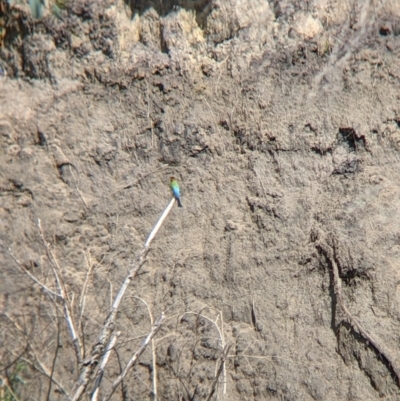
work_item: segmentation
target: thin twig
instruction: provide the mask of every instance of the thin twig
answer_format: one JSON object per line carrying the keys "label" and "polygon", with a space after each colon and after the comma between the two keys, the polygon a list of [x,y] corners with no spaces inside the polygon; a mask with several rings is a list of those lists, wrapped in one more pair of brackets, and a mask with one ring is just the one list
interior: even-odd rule
{"label": "thin twig", "polygon": [[[5,313],[4,316],[7,317],[17,330],[19,331],[26,342],[25,350],[34,357],[35,361],[36,361],[37,365],[28,359],[23,357],[22,354],[17,358],[20,359],[31,365],[36,370],[44,375],[48,378],[55,384],[58,386],[60,392],[64,394],[69,400],[70,398],[68,393],[60,382],[52,375],[50,370],[41,362],[37,356],[34,348],[33,347],[34,342],[29,339],[26,334],[22,327],[7,313]],[[10,352],[15,356],[16,356],[14,352]],[[28,351],[29,348],[31,352]]]}
{"label": "thin twig", "polygon": [[64,394],[69,400],[70,398],[69,393],[68,393],[60,382],[52,376],[50,371],[49,370],[37,357],[35,353],[34,352],[34,356],[38,366],[37,366],[26,358],[23,358],[24,361],[28,363],[35,369],[39,372],[46,376],[49,379],[55,384],[56,384],[60,392]]}
{"label": "thin twig", "polygon": [[[223,369],[223,394],[226,395],[227,389],[227,383],[226,366],[225,361],[226,357],[227,353],[228,355],[229,347],[224,354],[226,356],[225,357],[222,361]],[[222,347],[224,347],[225,349],[226,344],[225,346],[224,328],[224,324],[222,310],[220,313],[221,324],[222,342]]]}
{"label": "thin twig", "polygon": [[[224,327],[223,316],[222,311],[220,311],[214,308],[206,306],[207,307],[202,308],[199,313],[190,311],[183,313],[186,314],[193,314],[197,315],[198,318],[201,317],[213,323],[217,330],[219,335],[219,340],[221,344],[221,348],[224,350],[226,346],[224,335]],[[218,312],[217,318],[216,321],[215,321],[200,313],[205,309],[210,309],[215,311]],[[223,389],[223,393],[225,396],[227,390],[227,386],[225,361],[223,361],[222,365],[223,379],[224,385]],[[221,328],[219,328],[218,323],[217,325],[218,317],[220,318],[221,322]],[[218,374],[218,369],[216,369],[216,377]]]}
{"label": "thin twig", "polygon": [[71,168],[71,165],[69,165],[69,169],[72,176],[74,180],[74,183],[79,196],[81,199],[86,209],[88,209],[88,206],[80,190],[79,189],[76,178],[75,177]]}
{"label": "thin twig", "polygon": [[153,325],[151,330],[147,337],[143,340],[139,348],[131,358],[121,374],[117,378],[113,383],[110,391],[103,399],[103,401],[108,401],[111,397],[115,390],[125,377],[128,372],[131,368],[136,362],[142,353],[143,353],[147,346],[156,334],[160,328],[165,318],[163,311],[160,316]]}
{"label": "thin twig", "polygon": [[85,252],[84,254],[85,258],[88,266],[88,268],[85,279],[82,289],[79,301],[79,318],[78,327],[81,327],[81,323],[84,310],[85,306],[85,300],[87,291],[88,283],[89,280],[93,269],[94,264],[91,263],[90,256],[90,252],[89,255],[89,259],[86,254]]}
{"label": "thin twig", "polygon": [[[13,401],[19,401],[19,399],[14,392],[11,385],[10,385],[9,381],[7,377],[3,376],[0,375],[0,379],[4,387],[6,387],[6,388],[13,398]],[[2,401],[3,399],[5,400],[9,398],[7,397],[1,397]]]}
{"label": "thin twig", "polygon": [[157,367],[156,350],[155,341],[153,337],[151,341],[152,361],[153,368],[152,371],[152,384],[153,400],[157,400],[158,399],[157,380]]}
{"label": "thin twig", "polygon": [[[29,346],[28,342],[25,347],[21,353],[19,355],[15,356],[13,352],[12,355],[14,355],[15,359],[8,364],[9,365],[3,366],[1,367],[0,372],[4,372],[11,368],[13,365],[17,363],[19,359],[21,359],[24,354],[26,353]],[[8,317],[7,315],[8,319],[11,319]]]}
{"label": "thin twig", "polygon": [[262,188],[265,199],[268,196],[266,196],[267,194],[262,181],[260,176],[257,170],[255,168],[254,171],[256,175],[256,176],[258,179]]}
{"label": "thin twig", "polygon": [[207,307],[202,308],[200,312],[196,312],[190,311],[184,312],[181,316],[180,314],[180,318],[187,314],[193,314],[197,316],[197,317],[201,317],[207,320],[213,324],[214,324],[219,334],[219,340],[221,343],[221,345],[222,349],[223,349],[225,345],[225,341],[223,337],[223,334],[217,324],[213,320],[202,314],[200,313],[205,309],[211,309],[218,312],[221,312],[213,308],[207,306]]}
{"label": "thin twig", "polygon": [[41,287],[49,294],[58,298],[62,298],[60,294],[58,294],[50,289],[39,280],[33,275],[31,274],[29,270],[24,267],[14,256],[11,251],[11,249],[9,249],[9,253],[11,257],[24,271],[29,277]]}
{"label": "thin twig", "polygon": [[62,278],[60,274],[60,268],[56,259],[44,237],[40,219],[38,219],[38,223],[39,233],[44,246],[52,268],[57,284],[64,306],[64,316],[67,322],[69,328],[73,343],[78,364],[82,363],[82,343],[77,333],[73,319],[71,306],[67,292]]}
{"label": "thin twig", "polygon": [[215,94],[217,94],[217,90],[219,85],[219,83],[222,73],[222,68],[223,64],[225,64],[229,57],[229,54],[225,59],[220,62],[218,66],[219,68],[219,73],[217,81],[214,88]]}
{"label": "thin twig", "polygon": [[[157,365],[156,356],[155,343],[154,339],[151,340],[152,352],[152,363],[153,367],[152,374],[152,382],[153,386],[152,390],[154,399],[157,399]],[[154,322],[153,316],[151,310],[146,301],[145,302],[142,298],[135,296],[133,297],[144,303],[148,311],[150,319],[151,326],[153,326]]]}
{"label": "thin twig", "polygon": [[47,401],[50,401],[51,390],[53,381],[54,372],[59,349],[60,347],[60,326],[58,316],[57,318],[57,342],[55,352],[51,369],[49,384],[49,386],[47,394]]}
{"label": "thin twig", "polygon": [[142,181],[142,180],[150,175],[155,173],[164,169],[169,166],[166,164],[165,164],[160,167],[156,169],[149,172],[150,173],[145,174],[136,180],[123,185],[118,188],[112,192],[111,193],[110,195],[112,195],[120,191],[131,187],[136,185]]}
{"label": "thin twig", "polygon": [[224,349],[223,354],[220,360],[220,365],[218,369],[217,374],[213,382],[211,390],[209,396],[208,396],[206,401],[210,401],[215,392],[217,384],[218,384],[219,377],[224,370],[225,363],[228,353],[229,353],[230,345],[227,345]]}

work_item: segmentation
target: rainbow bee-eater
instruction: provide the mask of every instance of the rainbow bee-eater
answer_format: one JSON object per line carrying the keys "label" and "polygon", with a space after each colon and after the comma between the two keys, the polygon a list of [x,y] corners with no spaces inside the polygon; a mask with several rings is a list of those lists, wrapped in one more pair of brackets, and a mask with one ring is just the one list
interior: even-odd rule
{"label": "rainbow bee-eater", "polygon": [[174,197],[176,200],[178,204],[178,207],[183,207],[180,200],[180,188],[178,183],[175,177],[170,177],[170,187]]}

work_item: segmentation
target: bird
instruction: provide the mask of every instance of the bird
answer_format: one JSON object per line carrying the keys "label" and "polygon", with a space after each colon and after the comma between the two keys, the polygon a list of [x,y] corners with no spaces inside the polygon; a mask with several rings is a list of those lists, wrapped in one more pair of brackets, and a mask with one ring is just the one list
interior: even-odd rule
{"label": "bird", "polygon": [[178,183],[175,177],[170,177],[170,186],[172,193],[174,197],[178,203],[178,207],[183,207],[180,200],[180,188]]}

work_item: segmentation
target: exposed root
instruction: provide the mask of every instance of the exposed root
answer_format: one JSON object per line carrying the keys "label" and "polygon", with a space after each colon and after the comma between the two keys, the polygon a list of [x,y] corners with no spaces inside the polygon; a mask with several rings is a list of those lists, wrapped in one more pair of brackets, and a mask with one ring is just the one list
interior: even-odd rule
{"label": "exposed root", "polygon": [[342,291],[342,281],[339,274],[339,269],[335,259],[335,250],[324,241],[319,241],[317,244],[317,248],[326,258],[332,268],[334,292],[336,297],[336,301],[340,308],[344,313],[348,322],[352,327],[356,331],[387,361],[397,378],[397,383],[400,388],[400,369],[393,358],[383,345],[373,338],[373,337],[352,314],[347,307],[344,301]]}

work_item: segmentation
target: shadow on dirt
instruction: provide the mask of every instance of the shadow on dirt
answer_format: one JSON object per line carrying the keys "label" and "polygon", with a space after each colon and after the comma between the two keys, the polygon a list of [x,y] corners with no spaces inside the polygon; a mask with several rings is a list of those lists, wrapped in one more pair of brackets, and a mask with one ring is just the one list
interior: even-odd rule
{"label": "shadow on dirt", "polygon": [[165,0],[167,1],[159,0],[141,0],[137,1],[131,0],[124,0],[125,4],[130,7],[133,16],[136,13],[143,14],[147,10],[153,7],[160,16],[165,16],[171,12],[181,7],[187,10],[192,10],[198,13],[202,13],[207,6],[211,5],[211,0]]}

